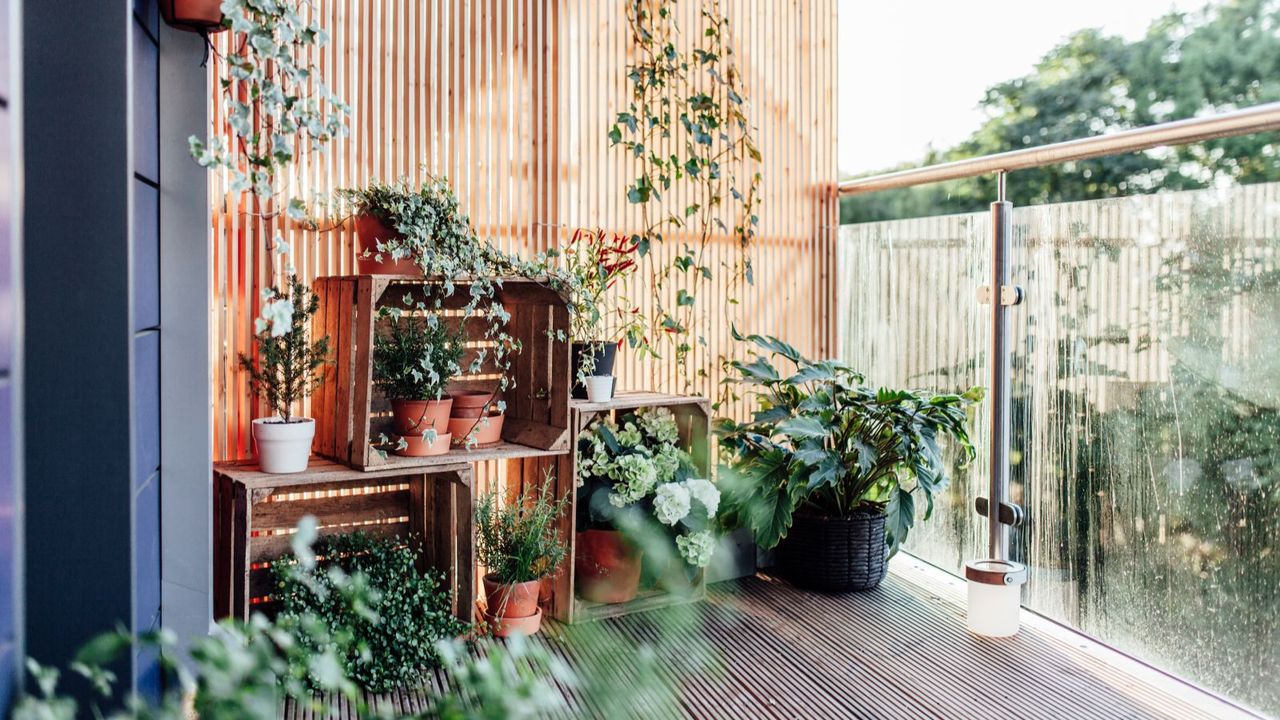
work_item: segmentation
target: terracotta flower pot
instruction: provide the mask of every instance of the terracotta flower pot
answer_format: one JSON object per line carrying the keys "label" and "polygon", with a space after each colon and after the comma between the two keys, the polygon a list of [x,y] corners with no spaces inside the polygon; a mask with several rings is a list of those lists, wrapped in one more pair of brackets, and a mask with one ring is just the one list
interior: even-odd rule
{"label": "terracotta flower pot", "polygon": [[[421,276],[422,269],[410,258],[392,259],[385,254],[380,262],[375,256],[377,252],[377,242],[400,238],[400,234],[388,226],[376,216],[371,214],[361,214],[356,217],[356,229],[359,240],[359,247],[357,251],[357,268],[361,274],[404,275]],[[364,256],[366,250],[370,253],[369,257]]]}
{"label": "terracotta flower pot", "polygon": [[166,23],[176,28],[194,32],[213,33],[227,29],[222,25],[223,17],[221,9],[221,0],[161,0],[159,8],[161,15]]}
{"label": "terracotta flower pot", "polygon": [[411,457],[422,457],[446,454],[450,448],[452,437],[450,433],[438,433],[434,440],[429,440],[421,434],[402,436],[406,444],[405,448],[392,451],[397,455]]}
{"label": "terracotta flower pot", "polygon": [[427,429],[434,429],[437,433],[442,434],[448,431],[448,424],[453,402],[452,398],[446,397],[439,400],[419,400],[393,399],[391,402],[395,432],[403,436],[423,434]]}
{"label": "terracotta flower pot", "polygon": [[537,612],[541,581],[537,580],[512,584],[501,584],[491,575],[487,575],[482,579],[486,597],[486,611],[491,617],[512,618],[521,618],[533,615]]}
{"label": "terracotta flower pot", "polygon": [[448,424],[448,429],[453,438],[454,443],[461,446],[467,444],[474,429],[474,446],[490,446],[500,442],[504,418],[504,414],[496,413],[485,418],[475,417],[450,417]]}
{"label": "terracotta flower pot", "polygon": [[626,540],[619,531],[593,530],[582,531],[576,535],[575,564],[575,576],[578,596],[592,602],[611,604],[627,602],[635,598],[638,590],[642,564],[643,551]]}
{"label": "terracotta flower pot", "polygon": [[[453,409],[455,417],[479,417],[479,411],[495,399],[495,392],[482,391],[469,391],[451,392],[450,395],[453,399]],[[464,409],[474,410],[477,414],[471,415],[462,415],[459,411]]]}
{"label": "terracotta flower pot", "polygon": [[489,625],[494,636],[499,637],[509,637],[515,635],[523,635],[527,636],[535,634],[539,631],[542,617],[542,612],[540,608],[535,608],[535,614],[525,617],[499,617],[491,616],[486,612],[482,614],[483,620]]}

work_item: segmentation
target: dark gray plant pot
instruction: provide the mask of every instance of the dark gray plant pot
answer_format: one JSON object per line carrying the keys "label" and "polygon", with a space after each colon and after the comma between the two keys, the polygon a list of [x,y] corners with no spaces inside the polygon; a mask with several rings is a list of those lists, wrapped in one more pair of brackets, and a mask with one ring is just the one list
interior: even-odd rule
{"label": "dark gray plant pot", "polygon": [[750,529],[740,528],[720,537],[711,562],[707,569],[707,582],[712,583],[726,581],[753,575],[756,571],[756,563],[757,547]]}
{"label": "dark gray plant pot", "polygon": [[879,585],[887,571],[887,549],[885,535],[886,516],[883,511],[860,509],[848,517],[829,517],[797,513],[788,535],[777,547],[777,568],[780,574],[798,587],[829,592],[839,592],[869,590]]}

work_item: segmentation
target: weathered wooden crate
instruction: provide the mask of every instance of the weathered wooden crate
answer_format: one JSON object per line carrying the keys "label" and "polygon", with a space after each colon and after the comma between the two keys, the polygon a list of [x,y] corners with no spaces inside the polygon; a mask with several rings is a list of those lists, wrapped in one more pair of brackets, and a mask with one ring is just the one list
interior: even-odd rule
{"label": "weathered wooden crate", "polygon": [[[528,458],[509,461],[507,467],[508,484],[528,487],[531,483],[540,487],[547,471],[555,474],[555,491],[558,497],[568,494],[572,499],[560,524],[561,535],[569,540],[571,550],[560,572],[553,578],[550,601],[546,609],[552,617],[570,623],[613,617],[700,600],[705,597],[705,580],[700,577],[696,591],[690,595],[679,595],[652,588],[643,588],[633,601],[620,604],[602,604],[589,602],[576,597],[573,567],[576,548],[576,451],[563,456],[547,458]],[[709,414],[709,402],[703,398],[644,392],[618,394],[609,402],[599,403],[577,400],[570,400],[570,425],[575,449],[579,434],[585,431],[593,420],[602,417],[614,417],[642,407],[667,407],[675,415],[680,431],[681,442],[705,477],[710,477],[711,461]]]}
{"label": "weathered wooden crate", "polygon": [[387,470],[363,473],[329,461],[314,459],[305,473],[283,475],[262,473],[254,463],[216,463],[214,470],[215,516],[215,616],[247,618],[250,610],[274,610],[272,562],[291,552],[290,533],[305,515],[316,516],[320,536],[362,531],[380,537],[400,537],[421,543],[420,570],[434,569],[445,574],[445,585],[454,595],[454,613],[469,622],[475,594],[472,467],[465,464],[434,467],[424,471]]}
{"label": "weathered wooden crate", "polygon": [[[364,275],[320,278],[313,285],[321,304],[313,322],[314,336],[329,335],[335,361],[326,367],[324,381],[312,396],[312,411],[318,427],[312,450],[317,454],[358,469],[428,467],[442,464],[563,453],[570,448],[568,405],[572,375],[569,343],[555,338],[569,337],[569,315],[563,296],[533,279],[503,279],[497,298],[510,315],[507,332],[522,344],[522,350],[512,357],[508,373],[515,386],[505,391],[506,411],[501,442],[495,446],[470,450],[456,448],[443,455],[428,457],[403,457],[381,451],[374,446],[380,437],[393,435],[390,404],[373,385],[373,337],[379,329],[379,308],[411,308],[431,292],[438,292],[441,282],[422,278]],[[445,309],[445,322],[466,328],[469,340],[464,368],[492,342],[484,341],[485,318],[464,318],[460,309],[470,295],[466,282],[459,282]],[[456,378],[450,390],[494,389],[501,378],[488,353],[484,372]]]}

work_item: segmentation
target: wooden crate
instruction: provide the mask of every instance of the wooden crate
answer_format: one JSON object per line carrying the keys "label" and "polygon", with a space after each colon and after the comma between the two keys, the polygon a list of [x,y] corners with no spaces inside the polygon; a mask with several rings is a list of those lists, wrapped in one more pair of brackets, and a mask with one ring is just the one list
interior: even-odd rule
{"label": "wooden crate", "polygon": [[419,570],[433,569],[445,574],[445,585],[454,595],[454,614],[469,622],[475,594],[472,467],[465,464],[433,467],[425,471],[392,470],[371,472],[357,471],[329,461],[314,458],[306,472],[286,475],[262,473],[254,463],[222,463],[214,466],[215,520],[215,615],[219,618],[231,616],[246,619],[251,610],[273,610],[271,562],[290,552],[290,532],[306,514],[317,517],[320,536],[351,533],[357,530],[381,537],[414,537],[422,546]]}
{"label": "wooden crate", "polygon": [[[592,603],[576,597],[573,573],[576,532],[576,451],[560,457],[519,459],[508,462],[507,483],[523,487],[540,486],[547,471],[555,473],[555,490],[558,497],[568,494],[572,499],[560,525],[562,536],[570,540],[570,552],[560,572],[552,580],[551,599],[546,609],[552,617],[570,623],[604,619],[699,600],[705,597],[705,584],[701,577],[695,592],[690,596],[677,595],[654,589],[642,588],[638,597],[629,603],[617,604]],[[618,394],[610,402],[600,403],[578,400],[570,400],[570,424],[576,449],[577,438],[593,420],[602,417],[614,417],[642,407],[667,407],[675,415],[680,431],[681,441],[703,476],[710,477],[710,447],[709,402],[703,398],[644,392]]]}
{"label": "wooden crate", "polygon": [[[321,305],[313,321],[314,337],[330,336],[335,361],[326,367],[325,380],[311,398],[317,428],[313,452],[358,469],[425,467],[475,461],[565,453],[570,449],[568,406],[572,376],[569,342],[552,338],[569,336],[569,315],[563,296],[535,280],[504,278],[496,298],[511,315],[507,330],[524,348],[513,356],[508,373],[515,385],[504,393],[507,405],[501,442],[495,446],[470,450],[456,448],[443,455],[423,458],[403,457],[379,451],[373,444],[382,436],[392,436],[390,404],[373,385],[373,339],[379,325],[378,310],[385,307],[410,308],[442,284],[437,281],[403,276],[364,275],[318,278],[313,286]],[[471,341],[462,366],[466,367],[488,343],[482,337],[487,322],[482,318],[463,318],[460,308],[469,296],[468,284],[460,282],[446,305],[445,321],[466,328]],[[450,389],[495,389],[499,376],[489,359],[487,373],[456,378]]]}

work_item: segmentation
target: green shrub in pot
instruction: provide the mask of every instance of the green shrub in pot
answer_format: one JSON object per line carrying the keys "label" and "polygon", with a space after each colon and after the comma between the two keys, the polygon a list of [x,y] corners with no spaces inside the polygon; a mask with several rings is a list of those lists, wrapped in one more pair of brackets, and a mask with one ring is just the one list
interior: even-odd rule
{"label": "green shrub in pot", "polygon": [[[886,558],[904,543],[915,521],[917,505],[923,500],[925,520],[932,514],[934,495],[949,481],[942,443],[949,439],[966,465],[975,455],[968,433],[969,410],[983,395],[977,387],[960,394],[870,388],[861,374],[837,360],[810,361],[789,345],[773,337],[741,336],[734,330],[734,339],[754,344],[754,359],[730,363],[738,381],[748,386],[759,405],[748,422],[718,419],[715,430],[724,461],[719,478],[730,520],[750,529],[760,547],[779,548],[778,568],[797,583],[821,589],[837,590],[873,588],[883,578]],[[848,556],[848,566],[833,552]]]}

